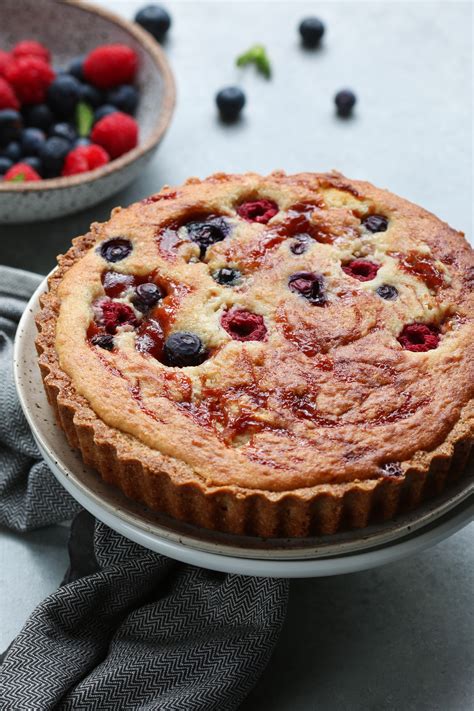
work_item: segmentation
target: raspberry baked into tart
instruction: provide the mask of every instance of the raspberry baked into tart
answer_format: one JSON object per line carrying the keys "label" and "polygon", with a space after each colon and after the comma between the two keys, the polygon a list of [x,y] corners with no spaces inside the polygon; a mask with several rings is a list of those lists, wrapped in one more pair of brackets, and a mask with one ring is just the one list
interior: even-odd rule
{"label": "raspberry baked into tart", "polygon": [[169,188],[125,209],[115,209],[109,222],[92,225],[90,233],[77,238],[51,277],[37,321],[39,361],[48,398],[71,445],[107,481],[151,509],[199,526],[237,534],[284,537],[321,535],[389,519],[440,492],[465,471],[473,436],[474,342],[474,254],[462,235],[423,209],[369,183],[349,180],[337,173],[287,175],[277,171],[269,176],[216,174],[205,180],[190,179],[181,187]]}

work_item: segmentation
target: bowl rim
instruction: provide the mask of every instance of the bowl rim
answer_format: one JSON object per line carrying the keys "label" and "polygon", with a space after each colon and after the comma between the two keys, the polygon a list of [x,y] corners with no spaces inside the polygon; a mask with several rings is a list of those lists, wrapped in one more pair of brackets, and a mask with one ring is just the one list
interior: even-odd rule
{"label": "bowl rim", "polygon": [[[134,22],[121,17],[108,10],[81,0],[60,0],[59,4],[73,7],[85,12],[100,16],[123,29],[135,38],[151,57],[163,78],[163,94],[157,121],[150,136],[145,142],[103,166],[87,172],[65,177],[60,176],[39,181],[11,182],[0,181],[0,194],[35,192],[64,189],[88,183],[92,183],[97,180],[120,170],[151,151],[158,144],[169,126],[175,105],[176,97],[176,89],[174,77],[169,63],[163,50],[157,41],[147,32]],[[57,3],[59,0],[51,0]]]}

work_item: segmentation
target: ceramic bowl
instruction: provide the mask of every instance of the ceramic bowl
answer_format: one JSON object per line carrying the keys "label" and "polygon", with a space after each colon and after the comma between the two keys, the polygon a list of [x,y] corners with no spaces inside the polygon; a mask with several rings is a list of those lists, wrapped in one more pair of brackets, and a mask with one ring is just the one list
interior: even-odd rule
{"label": "ceramic bowl", "polygon": [[139,143],[136,148],[108,164],[90,172],[68,177],[25,183],[0,182],[0,223],[30,222],[63,216],[91,206],[114,194],[135,179],[143,170],[161,141],[171,121],[175,99],[174,79],[163,50],[151,36],[137,25],[100,8],[75,0],[1,0],[0,48],[10,49],[20,39],[35,39],[45,44],[51,51],[53,67],[65,68],[73,57],[84,54],[100,44],[123,43],[134,49],[139,57],[139,70],[137,80],[140,93],[140,101],[136,116],[139,126]]}

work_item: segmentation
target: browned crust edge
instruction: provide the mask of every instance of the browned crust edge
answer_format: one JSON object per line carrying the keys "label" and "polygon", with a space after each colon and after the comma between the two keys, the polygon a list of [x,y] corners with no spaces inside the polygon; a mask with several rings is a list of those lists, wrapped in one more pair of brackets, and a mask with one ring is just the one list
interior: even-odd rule
{"label": "browned crust edge", "polygon": [[389,520],[404,512],[412,510],[429,498],[438,495],[463,475],[473,444],[472,427],[473,407],[471,402],[461,413],[460,419],[447,438],[438,448],[404,463],[404,474],[399,477],[381,477],[376,480],[359,481],[336,485],[324,485],[290,491],[276,492],[247,489],[233,485],[225,487],[209,487],[197,479],[190,481],[164,471],[153,470],[127,450],[127,436],[108,426],[96,416],[85,399],[76,392],[70,379],[60,368],[55,348],[55,329],[59,306],[57,288],[65,273],[97,239],[93,225],[90,233],[75,239],[69,251],[58,259],[59,267],[48,279],[49,291],[40,298],[41,310],[36,318],[38,333],[36,344],[42,376],[48,400],[71,446],[79,450],[85,463],[94,468],[107,483],[115,485],[129,498],[143,503],[151,509],[197,526],[226,533],[264,537],[302,537],[332,534],[342,530],[362,528],[372,523]]}

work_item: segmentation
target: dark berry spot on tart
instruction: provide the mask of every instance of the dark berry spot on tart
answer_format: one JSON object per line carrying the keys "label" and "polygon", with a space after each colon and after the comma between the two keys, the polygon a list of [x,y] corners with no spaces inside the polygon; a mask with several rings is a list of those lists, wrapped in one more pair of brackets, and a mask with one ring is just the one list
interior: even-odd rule
{"label": "dark berry spot on tart", "polygon": [[395,300],[398,296],[398,291],[396,287],[392,285],[388,284],[383,284],[376,289],[376,293],[384,300]]}
{"label": "dark berry spot on tart", "polygon": [[93,336],[91,340],[92,345],[94,345],[109,351],[113,350],[114,344],[114,340],[112,334],[98,334]]}
{"label": "dark berry spot on tart", "polygon": [[362,259],[355,259],[342,266],[342,270],[348,275],[360,281],[369,281],[375,278],[380,267],[380,266],[368,260]]}
{"label": "dark berry spot on tart", "polygon": [[133,248],[130,240],[121,237],[117,237],[108,240],[100,245],[98,249],[99,253],[106,261],[114,263],[122,260],[129,256]]}
{"label": "dark berry spot on tart", "polygon": [[230,232],[231,226],[225,218],[221,217],[211,217],[202,221],[192,221],[186,224],[186,229],[191,240],[199,245],[201,258],[204,258],[207,248],[214,244],[223,240],[227,237]]}
{"label": "dark berry spot on tart", "polygon": [[176,332],[170,335],[166,340],[164,346],[164,360],[166,365],[179,367],[194,366],[201,364],[206,358],[207,354],[203,346],[201,339],[194,333],[184,332]]}
{"label": "dark berry spot on tart", "polygon": [[239,270],[234,268],[224,267],[213,272],[212,277],[216,282],[222,285],[227,286],[233,286],[239,283],[241,278],[241,274]]}
{"label": "dark berry spot on tart", "polygon": [[262,341],[266,338],[267,330],[264,321],[263,316],[241,309],[234,309],[224,313],[221,318],[221,324],[226,331],[230,335],[232,339],[239,341]]}
{"label": "dark berry spot on tart", "polygon": [[384,215],[373,214],[366,217],[362,221],[363,226],[369,231],[373,233],[383,232],[387,230],[388,224],[388,220]]}
{"label": "dark berry spot on tart", "polygon": [[149,319],[141,323],[137,331],[136,343],[136,348],[139,352],[148,354],[161,361],[163,353],[164,336],[161,324],[155,319]]}
{"label": "dark berry spot on tart", "polygon": [[293,254],[298,255],[305,253],[308,247],[309,240],[312,238],[307,234],[303,233],[295,236],[294,240],[290,243],[290,250]]}
{"label": "dark berry spot on tart", "polygon": [[106,301],[101,305],[102,311],[102,319],[105,330],[110,334],[115,334],[118,328],[126,325],[135,326],[137,321],[132,308],[128,305],[122,302]]}
{"label": "dark berry spot on tart", "polygon": [[267,199],[244,202],[237,207],[237,212],[240,217],[249,222],[256,222],[262,224],[266,224],[278,213],[279,209],[276,203]]}
{"label": "dark berry spot on tart", "polygon": [[140,312],[145,313],[151,309],[154,306],[163,298],[164,294],[161,288],[153,282],[145,282],[137,286],[131,300],[134,307]]}
{"label": "dark berry spot on tart", "polygon": [[388,462],[383,464],[381,468],[384,476],[393,477],[398,477],[402,476],[403,472],[402,468],[398,462]]}
{"label": "dark berry spot on tart", "polygon": [[119,272],[111,271],[107,271],[102,274],[102,282],[105,294],[111,298],[115,298],[121,295],[129,288],[133,287],[135,282],[134,276],[129,274],[123,274]]}
{"label": "dark berry spot on tart", "polygon": [[313,305],[323,306],[326,302],[324,287],[324,282],[322,276],[316,274],[311,272],[297,272],[290,277],[288,281],[288,286],[291,291],[302,296]]}
{"label": "dark berry spot on tart", "polygon": [[437,326],[419,323],[405,325],[398,337],[398,341],[405,350],[409,350],[415,352],[425,352],[434,349],[438,346],[440,337]]}

